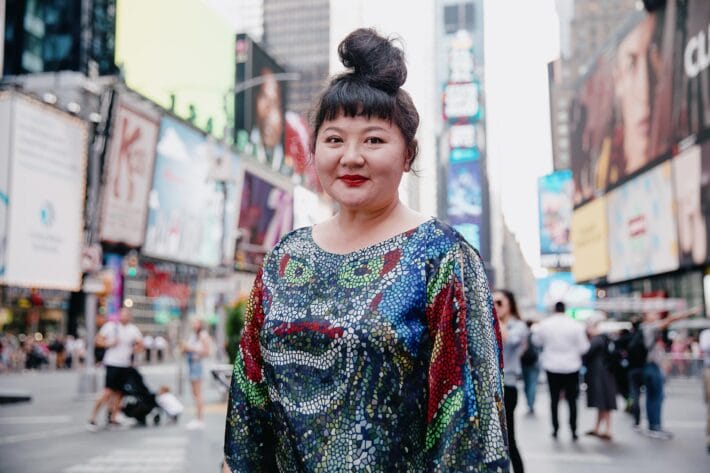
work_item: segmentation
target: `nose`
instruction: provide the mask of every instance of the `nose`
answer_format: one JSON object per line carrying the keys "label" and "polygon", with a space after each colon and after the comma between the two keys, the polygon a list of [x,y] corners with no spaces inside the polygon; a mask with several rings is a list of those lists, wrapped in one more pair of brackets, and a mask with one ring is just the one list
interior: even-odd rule
{"label": "nose", "polygon": [[361,148],[357,142],[351,142],[346,145],[343,149],[343,153],[340,159],[340,165],[347,167],[355,167],[360,166],[364,164],[364,159],[362,155]]}

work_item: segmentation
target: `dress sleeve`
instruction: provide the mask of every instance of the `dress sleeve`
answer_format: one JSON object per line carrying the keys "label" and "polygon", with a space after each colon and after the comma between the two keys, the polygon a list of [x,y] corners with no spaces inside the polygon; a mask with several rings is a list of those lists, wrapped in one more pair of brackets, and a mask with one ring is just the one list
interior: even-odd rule
{"label": "dress sleeve", "polygon": [[267,472],[276,471],[273,448],[274,442],[269,416],[269,403],[266,384],[264,380],[262,356],[260,342],[260,333],[264,320],[264,299],[266,295],[262,277],[263,268],[258,271],[246,310],[244,330],[233,368],[226,424],[224,452],[226,462],[231,472]]}
{"label": "dress sleeve", "polygon": [[429,471],[445,472],[472,471],[484,473],[509,471],[507,439],[503,401],[502,372],[502,356],[500,332],[481,259],[477,252],[467,244],[461,243],[441,257],[427,261],[431,266],[430,277],[427,283],[427,302],[426,315],[428,328],[433,344],[428,370],[428,398],[426,444]]}

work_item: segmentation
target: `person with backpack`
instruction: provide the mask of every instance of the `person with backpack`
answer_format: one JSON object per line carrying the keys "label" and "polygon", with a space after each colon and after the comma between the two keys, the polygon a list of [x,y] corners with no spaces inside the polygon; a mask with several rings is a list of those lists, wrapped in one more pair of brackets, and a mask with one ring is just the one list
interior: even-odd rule
{"label": "person with backpack", "polygon": [[[699,314],[703,308],[699,306],[685,311],[674,313],[662,319],[659,312],[649,312],[645,313],[637,331],[632,337],[629,346],[630,381],[632,385],[632,412],[634,416],[634,429],[640,432],[640,409],[639,405],[640,385],[644,385],[646,393],[646,409],[648,424],[648,429],[645,433],[650,437],[665,440],[672,438],[672,434],[662,429],[661,414],[664,395],[664,377],[661,369],[661,365],[665,352],[664,344],[662,338],[663,332],[674,322]],[[640,340],[642,340],[645,351],[640,347]]]}
{"label": "person with backpack", "polygon": [[526,346],[520,358],[524,388],[528,410],[528,414],[534,415],[535,411],[534,409],[536,394],[540,371],[539,356],[540,348],[532,342],[532,321],[527,321],[528,330],[528,334]]}

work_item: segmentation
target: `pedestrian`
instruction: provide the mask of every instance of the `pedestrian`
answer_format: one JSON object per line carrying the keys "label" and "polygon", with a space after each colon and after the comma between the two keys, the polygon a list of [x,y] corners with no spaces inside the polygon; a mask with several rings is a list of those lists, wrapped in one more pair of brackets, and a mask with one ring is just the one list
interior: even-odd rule
{"label": "pedestrian", "polygon": [[540,348],[532,342],[532,331],[533,321],[526,321],[528,332],[525,349],[520,357],[522,373],[524,388],[529,415],[534,415],[535,411],[534,407],[535,403],[537,387],[540,373],[540,365],[539,360]]}
{"label": "pedestrian", "polygon": [[[647,353],[642,372],[646,395],[646,410],[649,429],[645,433],[650,437],[665,440],[672,438],[672,434],[662,429],[662,406],[664,395],[664,385],[665,381],[661,367],[664,360],[665,352],[663,337],[663,332],[673,323],[700,313],[702,307],[696,307],[689,310],[674,313],[662,319],[659,312],[646,312],[639,327]],[[638,402],[639,392],[634,392],[634,408],[638,409]],[[635,428],[639,431],[640,410],[639,415],[635,415]]]}
{"label": "pedestrian", "polygon": [[145,360],[148,364],[151,362],[152,354],[154,347],[154,338],[150,334],[146,334],[143,338],[143,342],[145,353]]}
{"label": "pedestrian", "polygon": [[234,365],[225,438],[225,471],[509,471],[501,373],[502,354],[485,271],[480,255],[450,226],[410,210],[399,200],[398,189],[403,173],[410,171],[417,152],[416,133],[419,117],[409,94],[401,88],[407,74],[403,51],[372,29],[357,29],[338,45],[338,53],[347,71],[331,79],[315,107],[311,150],[322,187],[340,205],[337,213],[324,222],[287,233],[265,257],[254,284],[246,311],[244,332]]}
{"label": "pedestrian", "polygon": [[161,335],[157,335],[154,339],[154,347],[156,351],[157,360],[160,364],[162,362],[166,353],[168,349],[168,343],[165,337]]}
{"label": "pedestrian", "polygon": [[96,419],[99,411],[104,404],[109,412],[109,426],[122,425],[118,418],[123,394],[123,388],[129,375],[132,355],[142,350],[142,335],[139,329],[131,323],[132,315],[130,308],[124,307],[120,309],[119,321],[109,321],[104,324],[96,337],[95,345],[105,348],[103,363],[106,369],[105,388],[102,394],[95,404],[90,417],[87,422],[87,428],[92,431],[98,430]]}
{"label": "pedestrian", "polygon": [[514,423],[514,414],[518,398],[517,382],[522,373],[520,357],[525,348],[528,331],[527,325],[521,320],[514,294],[507,290],[499,289],[493,292],[494,306],[500,322],[501,339],[503,346],[504,372],[504,400],[510,457],[514,473],[524,473],[524,466],[517,445]]}
{"label": "pedestrian", "polygon": [[551,416],[553,430],[552,435],[557,440],[559,429],[558,406],[562,393],[569,406],[569,423],[573,441],[578,440],[577,427],[577,400],[579,393],[579,372],[582,365],[582,356],[589,348],[589,341],[585,332],[585,327],[565,314],[566,308],[564,302],[557,302],[554,309],[554,313],[538,323],[534,329],[532,342],[542,347],[541,358],[541,364],[546,373],[550,394]]}
{"label": "pedestrian", "polygon": [[707,408],[706,429],[706,449],[708,454],[710,454],[710,328],[702,330],[699,336],[698,344],[703,355],[704,377],[704,388],[705,400]]}
{"label": "pedestrian", "polygon": [[196,318],[192,321],[192,329],[187,339],[182,346],[182,351],[186,356],[188,368],[188,375],[196,408],[196,418],[187,424],[188,429],[204,429],[204,406],[202,393],[203,359],[209,355],[211,343],[209,335],[204,328],[201,320]]}
{"label": "pedestrian", "polygon": [[589,325],[587,330],[590,337],[590,348],[583,358],[585,369],[585,382],[587,386],[587,407],[597,408],[597,418],[594,428],[584,433],[589,436],[595,436],[603,440],[612,441],[612,430],[611,411],[616,410],[616,400],[617,388],[613,368],[614,346],[608,335],[599,331],[599,320],[594,320]]}

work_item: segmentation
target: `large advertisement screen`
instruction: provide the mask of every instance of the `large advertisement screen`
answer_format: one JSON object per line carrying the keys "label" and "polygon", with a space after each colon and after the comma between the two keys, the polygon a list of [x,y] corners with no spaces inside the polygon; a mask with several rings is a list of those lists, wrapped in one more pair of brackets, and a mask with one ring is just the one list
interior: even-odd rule
{"label": "large advertisement screen", "polygon": [[142,245],[145,232],[148,194],[150,190],[155,157],[155,151],[160,123],[160,116],[146,107],[124,96],[119,101],[114,114],[110,145],[106,157],[106,173],[103,194],[103,206],[101,226],[101,240],[125,244],[136,247]]}
{"label": "large advertisement screen", "polygon": [[481,229],[483,216],[483,194],[480,162],[476,160],[461,162],[449,162],[447,185],[447,213],[448,221],[455,229],[459,231],[470,244],[478,249],[482,249],[482,234]]}
{"label": "large advertisement screen", "polygon": [[571,266],[570,228],[572,213],[572,174],[570,170],[561,170],[539,178],[538,185],[540,240],[541,261],[542,267],[567,267]]}
{"label": "large advertisement screen", "polygon": [[274,170],[288,175],[293,172],[294,163],[286,163],[284,159],[284,149],[283,145],[285,125],[286,82],[278,79],[277,75],[286,72],[261,47],[244,34],[238,34],[236,42],[236,84],[242,84],[252,81],[254,85],[235,95],[235,127],[237,146],[256,157],[260,162],[266,164]]}
{"label": "large advertisement screen", "polygon": [[571,230],[570,234],[573,253],[572,273],[576,282],[587,281],[606,276],[609,269],[608,240],[608,225],[606,209],[606,198],[602,197],[586,204],[574,210],[572,217]]}
{"label": "large advertisement screen", "polygon": [[18,95],[7,94],[0,99],[6,120],[8,103],[10,108],[9,121],[0,125],[4,129],[9,130],[9,146],[0,146],[0,163],[9,163],[9,171],[1,171],[8,176],[9,194],[7,198],[7,245],[5,251],[5,271],[1,282],[9,285],[69,290],[79,290],[82,272],[80,264],[83,232],[83,219],[88,133],[85,123],[53,108]]}
{"label": "large advertisement screen", "polygon": [[710,259],[708,251],[710,232],[710,141],[706,141],[701,145],[694,145],[680,153],[672,159],[674,190],[674,194],[677,216],[679,252],[680,265],[685,267],[703,264]]}
{"label": "large advertisement screen", "polygon": [[292,192],[257,174],[248,168],[244,173],[241,195],[239,217],[238,222],[239,236],[236,252],[236,268],[255,271],[262,263],[264,255],[278,242],[281,237],[293,229],[293,197]]}
{"label": "large advertisement screen", "polygon": [[128,86],[205,131],[221,136],[233,112],[231,90],[234,86],[234,35],[229,24],[201,0],[119,0],[116,7],[116,29],[115,60]]}
{"label": "large advertisement screen", "polygon": [[536,280],[537,286],[536,308],[540,313],[551,312],[556,302],[564,302],[568,309],[573,311],[577,307],[584,308],[588,308],[596,297],[596,293],[594,285],[576,284],[571,273],[567,272],[557,272]]}
{"label": "large advertisement screen", "polygon": [[597,58],[580,87],[570,106],[570,137],[571,159],[575,183],[574,202],[576,206],[598,195],[625,178],[641,170],[670,153],[675,144],[694,134],[706,135],[710,121],[710,72],[703,52],[708,44],[700,38],[705,38],[710,12],[710,2],[699,0],[680,1],[670,0],[665,9],[649,14],[639,14],[639,22],[623,36],[616,45]]}
{"label": "large advertisement screen", "polygon": [[609,193],[608,204],[610,270],[607,278],[609,282],[622,281],[638,277],[666,272],[677,269],[679,265],[678,242],[675,219],[671,181],[671,163],[667,161]]}
{"label": "large advertisement screen", "polygon": [[220,263],[222,247],[222,225],[223,194],[218,184],[210,175],[211,166],[217,151],[216,145],[209,143],[203,134],[173,118],[162,117],[152,188],[150,192],[147,228],[143,253],[152,257],[193,265],[213,267]]}

